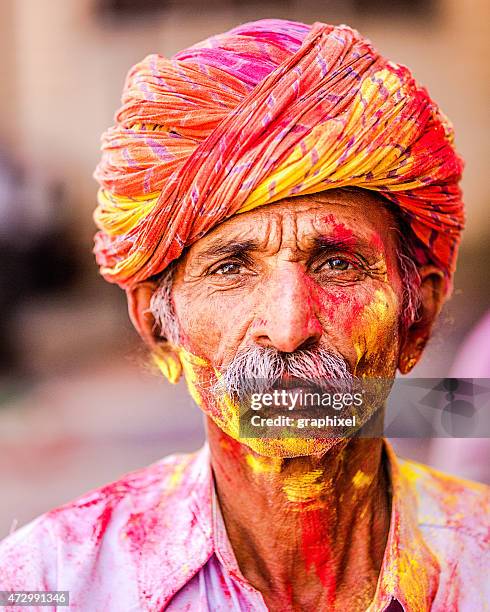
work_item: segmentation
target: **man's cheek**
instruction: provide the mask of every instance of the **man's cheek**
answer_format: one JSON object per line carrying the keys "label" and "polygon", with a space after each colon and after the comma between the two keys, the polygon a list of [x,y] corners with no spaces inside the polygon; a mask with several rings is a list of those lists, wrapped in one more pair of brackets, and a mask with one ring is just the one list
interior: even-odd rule
{"label": "man's cheek", "polygon": [[398,350],[398,313],[396,301],[389,291],[376,290],[372,298],[363,307],[358,317],[353,320],[351,338],[356,353],[357,365],[362,364],[363,372],[357,372],[358,374],[385,375],[391,375],[391,370],[395,361]]}
{"label": "man's cheek", "polygon": [[187,299],[177,299],[174,301],[176,314],[178,321],[181,334],[181,340],[184,348],[193,353],[208,357],[213,354],[215,348],[219,342],[220,335],[220,318],[211,313],[206,300],[191,297]]}
{"label": "man's cheek", "polygon": [[370,295],[357,289],[353,290],[352,286],[338,286],[336,287],[331,287],[321,292],[319,299],[321,305],[322,315],[322,319],[330,326],[339,329],[345,334],[351,334],[353,323],[357,320],[371,299]]}

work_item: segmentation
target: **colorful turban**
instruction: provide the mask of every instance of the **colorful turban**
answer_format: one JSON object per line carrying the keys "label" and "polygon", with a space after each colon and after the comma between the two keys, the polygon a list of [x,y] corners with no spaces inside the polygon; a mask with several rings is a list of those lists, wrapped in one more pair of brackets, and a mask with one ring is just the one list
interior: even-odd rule
{"label": "colorful turban", "polygon": [[283,20],[264,20],[243,25],[177,53],[172,59],[151,54],[129,71],[115,124],[103,136],[102,159],[94,174],[100,185],[95,220],[100,230],[95,239],[95,254],[103,277],[126,288],[161,272],[189,246],[228,217],[288,197],[315,193],[332,188],[357,187],[376,191],[396,205],[428,259],[440,267],[450,283],[464,219],[460,188],[462,161],[454,149],[452,127],[425,90],[417,84],[407,68],[384,59],[355,29],[318,23],[311,26]]}

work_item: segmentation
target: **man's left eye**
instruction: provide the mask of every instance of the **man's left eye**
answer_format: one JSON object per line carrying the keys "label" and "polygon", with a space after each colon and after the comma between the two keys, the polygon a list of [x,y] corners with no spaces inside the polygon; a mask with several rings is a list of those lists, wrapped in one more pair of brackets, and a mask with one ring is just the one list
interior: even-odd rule
{"label": "man's left eye", "polygon": [[333,270],[344,271],[349,269],[352,264],[348,260],[338,257],[334,257],[327,260],[326,264],[329,268]]}
{"label": "man's left eye", "polygon": [[213,274],[225,275],[238,274],[240,271],[242,266],[238,263],[234,262],[227,262],[220,265],[213,270],[212,271]]}

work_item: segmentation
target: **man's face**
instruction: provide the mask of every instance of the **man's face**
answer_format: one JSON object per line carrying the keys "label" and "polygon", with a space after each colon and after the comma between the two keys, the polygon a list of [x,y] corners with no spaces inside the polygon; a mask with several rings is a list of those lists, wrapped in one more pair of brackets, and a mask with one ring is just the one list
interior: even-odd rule
{"label": "man's face", "polygon": [[[397,262],[395,220],[380,200],[368,192],[333,190],[321,194],[288,199],[232,217],[190,247],[177,268],[173,288],[174,306],[181,330],[182,343],[187,352],[200,358],[199,362],[184,368],[189,383],[203,410],[228,434],[237,437],[237,411],[233,405],[216,402],[211,394],[199,391],[194,382],[207,379],[211,382],[216,373],[224,371],[238,353],[254,346],[271,347],[283,354],[305,349],[324,348],[344,361],[348,369],[354,376],[392,378],[395,374],[399,350],[399,322],[402,299],[402,290]],[[247,438],[244,442],[261,454],[288,456],[323,452],[335,443],[335,439],[297,439],[265,440]]]}

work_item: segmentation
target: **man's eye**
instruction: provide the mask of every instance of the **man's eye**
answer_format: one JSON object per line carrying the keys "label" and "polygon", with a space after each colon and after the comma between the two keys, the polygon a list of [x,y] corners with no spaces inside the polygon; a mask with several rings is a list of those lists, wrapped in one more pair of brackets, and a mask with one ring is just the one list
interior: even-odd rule
{"label": "man's eye", "polygon": [[213,269],[211,272],[212,274],[227,275],[238,274],[242,268],[241,264],[234,262],[226,262]]}
{"label": "man's eye", "polygon": [[327,260],[326,264],[329,268],[333,270],[344,271],[349,269],[352,264],[348,260],[338,257],[334,257]]}

